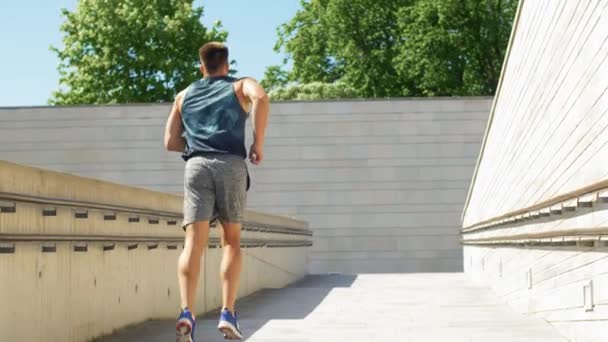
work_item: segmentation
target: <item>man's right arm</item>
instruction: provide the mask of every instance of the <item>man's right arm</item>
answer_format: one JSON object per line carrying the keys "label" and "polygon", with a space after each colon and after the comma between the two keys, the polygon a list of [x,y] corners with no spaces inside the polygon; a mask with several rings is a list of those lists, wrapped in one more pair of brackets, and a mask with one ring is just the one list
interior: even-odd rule
{"label": "man's right arm", "polygon": [[256,165],[260,164],[264,156],[264,143],[269,111],[269,99],[265,91],[259,83],[253,79],[249,78],[245,78],[243,81],[243,95],[251,102],[251,109],[250,111],[252,119],[254,141],[250,149],[249,157],[251,162]]}
{"label": "man's right arm", "polygon": [[168,119],[166,124],[165,131],[164,144],[165,148],[169,151],[184,152],[186,144],[186,140],[182,136],[184,130],[181,117],[181,110],[184,94],[185,96],[185,89],[177,95]]}

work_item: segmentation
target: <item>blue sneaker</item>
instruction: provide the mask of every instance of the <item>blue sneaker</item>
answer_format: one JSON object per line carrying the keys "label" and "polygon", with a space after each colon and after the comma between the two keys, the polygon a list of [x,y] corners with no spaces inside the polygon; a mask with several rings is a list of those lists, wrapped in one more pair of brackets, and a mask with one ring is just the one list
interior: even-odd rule
{"label": "blue sneaker", "polygon": [[241,332],[239,328],[238,320],[235,312],[234,314],[225,308],[221,313],[220,320],[218,326],[218,330],[224,334],[224,338],[230,340],[241,340],[243,337]]}
{"label": "blue sneaker", "polygon": [[177,320],[176,327],[176,342],[194,342],[195,319],[194,319],[192,314],[187,307],[181,313]]}

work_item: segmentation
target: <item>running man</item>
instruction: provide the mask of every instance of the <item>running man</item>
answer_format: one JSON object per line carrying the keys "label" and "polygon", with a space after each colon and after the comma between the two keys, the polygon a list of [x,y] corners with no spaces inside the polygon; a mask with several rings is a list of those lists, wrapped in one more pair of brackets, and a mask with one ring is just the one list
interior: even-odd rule
{"label": "running man", "polygon": [[211,42],[199,49],[203,78],[193,83],[177,95],[166,125],[164,144],[167,150],[181,153],[186,162],[184,182],[184,213],[185,245],[178,261],[178,276],[181,298],[181,313],[176,324],[177,342],[193,342],[195,327],[194,307],[197,285],[201,268],[201,259],[208,243],[210,222],[217,217],[223,229],[223,257],[220,269],[222,292],[222,307],[218,329],[229,339],[242,339],[235,309],[235,304],[242,264],[240,246],[240,237],[249,180],[246,162],[247,152],[245,145],[245,124],[250,112],[252,119],[254,141],[249,150],[249,161],[258,166],[264,158],[264,141],[269,109],[269,100],[263,88],[252,78],[237,79],[229,76],[228,48],[223,43]]}

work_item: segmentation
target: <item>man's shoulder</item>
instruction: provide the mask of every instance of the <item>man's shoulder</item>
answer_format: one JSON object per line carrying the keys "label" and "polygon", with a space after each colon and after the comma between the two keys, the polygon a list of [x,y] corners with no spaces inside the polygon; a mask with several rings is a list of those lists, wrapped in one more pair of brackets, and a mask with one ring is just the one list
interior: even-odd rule
{"label": "man's shoulder", "polygon": [[254,77],[250,76],[241,76],[243,77],[238,77],[237,80],[240,81],[250,81],[257,82],[257,81]]}
{"label": "man's shoulder", "polygon": [[188,87],[184,89],[176,94],[175,99],[176,102],[182,102],[184,99],[187,93],[190,88],[191,87]]}
{"label": "man's shoulder", "polygon": [[187,92],[190,88],[191,87],[187,87],[176,94],[176,98],[183,98]]}
{"label": "man's shoulder", "polygon": [[241,77],[235,78],[234,85],[235,83],[235,89],[239,90],[237,91],[242,91],[242,90],[246,84],[250,86],[253,82],[253,84],[257,84],[257,83],[256,79],[250,76],[243,76],[245,77]]}
{"label": "man's shoulder", "polygon": [[174,103],[180,111],[181,112],[183,105],[185,101],[186,96],[188,92],[192,87],[192,85],[190,85],[176,94],[175,98]]}

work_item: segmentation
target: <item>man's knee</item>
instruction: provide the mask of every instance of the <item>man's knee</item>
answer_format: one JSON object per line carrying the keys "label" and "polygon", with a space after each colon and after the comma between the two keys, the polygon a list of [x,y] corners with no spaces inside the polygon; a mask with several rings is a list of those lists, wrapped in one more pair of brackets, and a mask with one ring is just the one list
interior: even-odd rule
{"label": "man's knee", "polygon": [[209,221],[200,221],[186,226],[185,245],[184,251],[185,251],[189,254],[202,254],[204,251],[208,242],[209,228]]}
{"label": "man's knee", "polygon": [[184,258],[189,261],[189,260],[198,258],[202,258],[202,257],[204,253],[205,247],[200,245],[194,245],[186,243],[186,244],[182,252],[182,258]]}
{"label": "man's knee", "polygon": [[240,244],[241,226],[243,226],[239,223],[222,222],[222,241],[224,246],[230,246],[237,249],[240,249]]}

